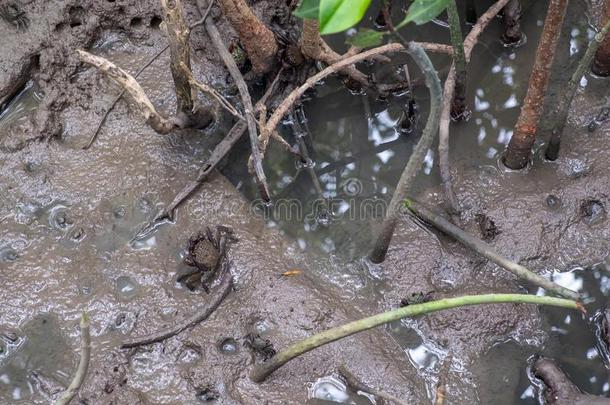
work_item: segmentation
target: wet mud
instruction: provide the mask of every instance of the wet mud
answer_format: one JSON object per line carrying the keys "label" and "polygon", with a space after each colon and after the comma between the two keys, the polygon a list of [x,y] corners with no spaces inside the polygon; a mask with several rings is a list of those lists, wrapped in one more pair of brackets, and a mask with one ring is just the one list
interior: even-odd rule
{"label": "wet mud", "polygon": [[[0,116],[0,351],[0,403],[48,403],[67,385],[78,361],[78,320],[84,307],[90,312],[93,345],[91,367],[79,397],[88,403],[144,404],[153,403],[320,403],[337,402],[374,403],[371,396],[347,387],[338,370],[343,366],[365,385],[416,404],[430,402],[442,373],[448,403],[518,403],[529,383],[524,376],[527,357],[553,344],[555,336],[547,313],[528,305],[495,305],[447,311],[378,328],[317,349],[287,364],[260,385],[247,378],[252,366],[293,341],[347,321],[399,306],[405,298],[421,293],[437,298],[487,292],[538,292],[444,236],[408,219],[400,222],[385,263],[377,267],[361,259],[375,235],[377,221],[352,221],[328,233],[322,224],[305,236],[281,222],[265,221],[248,198],[249,177],[233,166],[246,148],[239,148],[222,170],[211,177],[180,209],[174,222],[165,224],[141,241],[132,238],[192,178],[231,124],[222,119],[204,131],[179,131],[163,137],[151,131],[124,100],[118,103],[92,147],[82,151],[119,89],[92,69],[80,66],[72,50],[83,46],[134,73],[166,45],[157,1],[46,2],[36,0],[18,3],[30,21],[26,30],[1,20],[0,33],[5,39],[0,50],[0,104],[10,117]],[[610,128],[606,120],[591,133],[586,128],[608,102],[608,81],[588,76],[589,86],[575,98],[559,160],[550,163],[537,154],[527,173],[508,172],[482,148],[460,143],[470,128],[451,138],[455,189],[464,207],[462,226],[490,242],[500,253],[543,274],[557,273],[558,281],[603,301],[607,296],[587,291],[596,281],[570,286],[575,279],[558,274],[580,268],[586,273],[608,257],[610,234],[607,217],[609,206]],[[191,235],[219,226],[230,227],[238,241],[228,244],[226,256],[236,283],[232,292],[206,322],[161,343],[120,351],[122,341],[151,333],[188,316],[210,299],[216,285],[209,285],[210,293],[178,283],[178,277],[193,268],[185,264]],[[138,79],[162,114],[176,110],[168,56],[165,52]],[[200,28],[193,30],[195,76],[234,95],[224,68]],[[305,109],[313,135],[335,130],[315,110],[327,108],[327,101],[359,98],[320,91]],[[431,206],[441,207],[442,197],[432,162],[418,182],[416,197]],[[394,184],[398,169],[371,183],[333,180],[335,188],[356,199],[368,188]],[[285,17],[284,5],[259,0],[254,10],[269,23]],[[354,118],[344,133],[367,137],[368,123]],[[366,114],[384,114],[384,103],[355,104]],[[493,60],[496,44],[490,40],[480,52]],[[281,162],[268,163],[269,171],[282,181]],[[508,127],[517,109],[512,108],[498,119]],[[221,19],[219,27],[230,43],[235,35]],[[187,18],[194,22],[198,16],[188,1]],[[354,108],[338,108],[336,116],[353,114]],[[320,148],[313,160],[334,152]],[[353,155],[376,156],[364,147]],[[519,85],[515,98],[521,100],[526,88]],[[495,28],[487,38],[498,38],[500,27]],[[527,32],[533,47],[537,33]],[[509,364],[498,371],[498,358]]]}

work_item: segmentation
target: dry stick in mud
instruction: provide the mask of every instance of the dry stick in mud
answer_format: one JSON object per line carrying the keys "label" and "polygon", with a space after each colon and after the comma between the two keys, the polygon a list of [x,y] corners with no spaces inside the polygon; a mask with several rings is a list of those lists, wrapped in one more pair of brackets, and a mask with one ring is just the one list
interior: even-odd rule
{"label": "dry stick in mud", "polygon": [[527,303],[541,305],[548,305],[578,310],[584,312],[584,307],[578,302],[561,298],[523,294],[486,294],[484,295],[473,295],[442,299],[425,303],[410,305],[344,324],[327,330],[292,344],[272,357],[269,361],[255,366],[250,373],[250,378],[256,382],[262,382],[272,373],[287,362],[309,351],[321,346],[369,329],[405,318],[422,315],[437,311],[451,309],[469,305],[509,303]]}
{"label": "dry stick in mud", "polygon": [[537,47],[534,65],[529,80],[527,92],[523,105],[512,136],[503,159],[504,164],[509,168],[515,170],[523,169],[529,162],[536,137],[537,128],[543,109],[544,96],[548,85],[550,72],[567,7],[568,0],[551,0],[548,9],[541,37]]}
{"label": "dry stick in mud", "polygon": [[338,368],[339,375],[343,376],[348,386],[350,386],[353,390],[365,392],[371,394],[377,398],[377,403],[382,404],[386,401],[399,405],[408,405],[407,402],[400,399],[393,395],[372,388],[366,385],[357,378],[343,365]]}
{"label": "dry stick in mud", "polygon": [[122,349],[132,348],[159,342],[174,336],[206,320],[219,306],[231,291],[233,285],[233,281],[231,273],[227,265],[223,266],[220,283],[217,287],[210,300],[206,305],[199,309],[192,315],[170,327],[145,336],[128,340],[121,345]]}
{"label": "dry stick in mud", "polygon": [[[425,76],[430,96],[430,111],[426,125],[419,140],[402,173],[390,202],[384,219],[373,249],[368,258],[374,263],[380,263],[384,261],[394,232],[400,207],[403,201],[423,163],[426,154],[433,142],[438,129],[441,110],[442,91],[437,73],[423,48],[413,43],[409,43],[406,50],[416,63]],[[393,32],[398,35],[394,29]]]}
{"label": "dry stick in mud", "polygon": [[561,137],[564,130],[568,115],[570,106],[582,77],[591,64],[595,53],[598,47],[610,30],[610,18],[603,27],[601,31],[597,34],[589,44],[587,49],[584,55],[581,59],[576,70],[571,77],[564,92],[561,97],[558,104],[557,112],[549,143],[545,152],[546,159],[553,161],[557,159],[560,147]]}
{"label": "dry stick in mud", "polygon": [[135,103],[136,107],[146,120],[146,121],[158,134],[167,134],[174,129],[182,126],[185,124],[182,120],[174,118],[166,119],[158,113],[150,100],[147,96],[144,91],[134,78],[123,70],[104,58],[94,55],[82,50],[77,50],[78,56],[82,62],[92,65],[123,87]]}
{"label": "dry stick in mud", "polygon": [[[451,119],[451,109],[454,92],[456,88],[456,65],[453,63],[444,84],[444,94],[442,109],[439,126],[439,166],[441,179],[447,211],[452,215],[457,215],[460,211],[458,201],[453,189],[449,161],[449,127]],[[464,56],[466,61],[469,62],[472,51],[478,40],[479,36],[492,19],[506,6],[509,0],[499,0],[493,5],[481,16],[464,41]]]}
{"label": "dry stick in mud", "polygon": [[67,405],[73,399],[85,380],[89,364],[91,353],[90,322],[87,312],[82,312],[80,323],[81,347],[81,351],[79,364],[75,374],[69,386],[68,387],[56,402],[55,405]]}
{"label": "dry stick in mud", "polygon": [[[597,50],[592,68],[593,73],[599,76],[605,77],[610,76],[610,33],[606,33],[603,40],[601,44]],[[604,7],[602,17],[602,22],[610,20],[610,0],[604,0]]]}
{"label": "dry stick in mud", "polygon": [[[264,201],[269,201],[270,199],[266,178],[262,164],[262,155],[257,134],[257,127],[254,115],[254,109],[249,91],[242,75],[231,54],[225,46],[216,26],[212,19],[206,19],[204,25],[207,32],[220,56],[237,86],[245,109],[244,113],[248,128],[250,138],[252,163],[255,177],[259,190],[259,194]],[[201,0],[199,0],[200,9],[202,11]]]}
{"label": "dry stick in mud", "polygon": [[220,7],[224,16],[229,22],[238,35],[252,64],[254,72],[261,74],[270,71],[275,62],[275,58],[278,48],[273,32],[269,29],[256,17],[247,4],[245,0],[219,0]]}
{"label": "dry stick in mud", "polygon": [[553,360],[546,358],[539,358],[533,363],[531,372],[534,376],[542,381],[542,386],[534,384],[538,389],[543,391],[542,396],[548,405],[610,405],[610,398],[596,396],[584,393],[577,387]]}
{"label": "dry stick in mud", "polygon": [[576,292],[561,286],[504,257],[499,254],[492,246],[469,234],[453,224],[441,216],[431,211],[421,204],[413,200],[407,200],[405,204],[410,212],[416,216],[427,222],[464,245],[478,253],[482,256],[512,273],[518,277],[557,295],[572,299],[579,299],[579,294]]}

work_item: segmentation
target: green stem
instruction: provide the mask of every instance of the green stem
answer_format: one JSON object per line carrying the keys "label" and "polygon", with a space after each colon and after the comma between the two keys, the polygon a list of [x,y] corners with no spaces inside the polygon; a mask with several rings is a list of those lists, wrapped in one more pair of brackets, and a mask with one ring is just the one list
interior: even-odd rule
{"label": "green stem", "polygon": [[507,303],[526,303],[555,306],[583,311],[582,305],[575,301],[559,298],[521,294],[487,294],[483,295],[474,295],[443,299],[426,303],[411,305],[382,313],[345,324],[314,335],[291,345],[274,356],[269,361],[255,366],[250,374],[250,378],[256,382],[262,382],[272,373],[287,362],[313,349],[359,332],[365,331],[381,325],[396,321],[404,318],[417,316],[437,311],[455,308],[468,305]]}
{"label": "green stem", "polygon": [[441,216],[428,210],[426,207],[412,200],[408,200],[404,203],[410,211],[418,217],[430,223],[435,227],[481,255],[496,264],[502,267],[520,278],[545,289],[554,294],[572,299],[579,299],[579,294],[576,292],[561,286],[535,273],[523,266],[508,259],[501,255],[490,245],[464,231]]}
{"label": "green stem", "polygon": [[577,68],[571,77],[562,98],[560,99],[554,126],[551,133],[550,141],[545,153],[546,158],[553,161],[557,159],[559,151],[561,138],[567,119],[569,109],[581,79],[591,64],[597,50],[603,40],[610,29],[610,19],[601,30],[596,34],[592,41],[588,44],[588,48],[578,64]]}

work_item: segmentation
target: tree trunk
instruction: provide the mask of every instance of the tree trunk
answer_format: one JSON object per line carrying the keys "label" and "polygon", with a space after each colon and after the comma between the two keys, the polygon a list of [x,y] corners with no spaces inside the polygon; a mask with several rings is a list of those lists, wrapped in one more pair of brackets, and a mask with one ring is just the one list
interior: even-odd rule
{"label": "tree trunk", "polygon": [[[604,40],[600,45],[597,50],[592,68],[593,73],[599,76],[610,76],[610,31],[605,36]],[[604,10],[600,26],[602,26],[607,23],[610,19],[610,0],[604,0]]]}
{"label": "tree trunk", "polygon": [[244,0],[220,0],[219,3],[224,16],[228,19],[232,26],[237,32],[241,42],[252,63],[254,72],[261,74],[269,71],[273,66],[278,48],[274,35],[253,13]]}
{"label": "tree trunk", "polygon": [[536,57],[528,85],[527,93],[511,139],[504,157],[504,164],[509,168],[515,170],[524,169],[531,157],[532,149],[536,136],[537,127],[543,108],[543,103],[550,75],[550,71],[561,30],[567,7],[568,0],[551,0],[548,10],[542,34],[536,52]]}

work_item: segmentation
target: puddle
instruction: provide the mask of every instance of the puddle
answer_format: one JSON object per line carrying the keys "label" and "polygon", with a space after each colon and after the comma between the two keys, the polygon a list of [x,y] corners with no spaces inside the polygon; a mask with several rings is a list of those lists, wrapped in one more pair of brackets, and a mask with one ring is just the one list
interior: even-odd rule
{"label": "puddle", "polygon": [[38,85],[34,81],[30,80],[26,84],[22,90],[5,106],[1,106],[0,115],[0,131],[2,131],[11,124],[23,118],[27,117],[35,111],[40,103],[44,94],[43,94]]}

